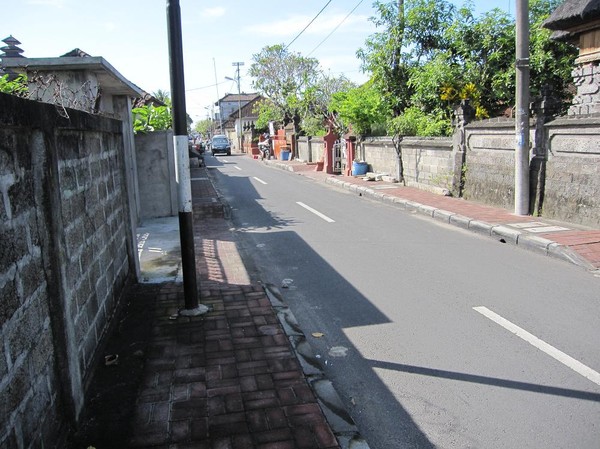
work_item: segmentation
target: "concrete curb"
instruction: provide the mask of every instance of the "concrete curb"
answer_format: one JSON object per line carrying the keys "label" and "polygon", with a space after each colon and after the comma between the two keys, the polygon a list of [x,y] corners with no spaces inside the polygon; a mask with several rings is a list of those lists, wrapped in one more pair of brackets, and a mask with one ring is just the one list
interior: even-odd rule
{"label": "concrete curb", "polygon": [[368,443],[362,438],[357,427],[332,383],[326,376],[319,360],[315,355],[312,348],[300,328],[291,310],[285,303],[279,289],[271,284],[264,284],[263,288],[272,305],[298,359],[308,382],[316,396],[320,407],[328,422],[342,449],[369,449]]}

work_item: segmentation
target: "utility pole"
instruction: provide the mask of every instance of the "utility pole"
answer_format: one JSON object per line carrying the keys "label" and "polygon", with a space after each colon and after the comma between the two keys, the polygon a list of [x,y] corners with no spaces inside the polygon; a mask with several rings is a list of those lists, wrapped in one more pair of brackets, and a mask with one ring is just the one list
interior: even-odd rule
{"label": "utility pole", "polygon": [[187,129],[183,61],[181,18],[179,0],[167,0],[167,15],[169,54],[170,76],[172,99],[173,138],[176,157],[176,175],[178,187],[179,221],[185,304],[185,308],[180,311],[180,315],[195,316],[208,312],[208,307],[198,304],[198,289],[193,230],[193,218]]}
{"label": "utility pole", "polygon": [[529,88],[530,71],[529,66],[529,34],[528,11],[528,0],[516,0],[516,104],[515,125],[516,137],[515,160],[515,215],[528,215],[529,211]]}
{"label": "utility pole", "polygon": [[241,79],[240,72],[240,66],[244,66],[244,62],[233,62],[232,65],[237,67],[236,78],[237,82],[238,94],[238,119],[239,123],[238,138],[238,151],[243,152],[242,145],[242,121],[241,102],[240,79]]}
{"label": "utility pole", "polygon": [[[218,83],[216,65],[215,58],[213,58],[213,64],[215,79],[215,85],[217,96],[217,100],[219,112],[219,128],[220,134],[223,134],[222,121],[222,116],[220,106],[220,98],[219,94]],[[214,116],[213,114],[213,118],[214,120]]]}

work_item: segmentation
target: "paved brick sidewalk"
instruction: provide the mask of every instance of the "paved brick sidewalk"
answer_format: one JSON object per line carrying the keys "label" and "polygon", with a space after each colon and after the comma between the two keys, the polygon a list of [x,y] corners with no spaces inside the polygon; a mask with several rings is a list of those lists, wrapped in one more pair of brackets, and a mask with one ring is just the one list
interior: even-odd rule
{"label": "paved brick sidewalk", "polygon": [[522,216],[515,215],[507,210],[460,199],[440,195],[415,188],[390,183],[366,181],[359,177],[329,175],[321,171],[315,171],[316,166],[296,161],[264,161],[269,165],[333,184],[385,202],[429,216],[435,219],[459,226],[472,231],[500,239],[506,242],[524,246],[547,255],[558,257],[581,266],[591,271],[600,270],[600,230],[551,221],[542,217]]}
{"label": "paved brick sidewalk", "polygon": [[[206,315],[198,317],[182,317],[177,314],[184,302],[181,284],[163,284],[156,296],[151,336],[148,345],[143,381],[136,404],[129,447],[178,448],[252,448],[273,449],[304,448],[311,449],[340,447],[335,435],[322,410],[288,336],[284,331],[271,301],[262,286],[251,282],[239,254],[232,234],[224,217],[225,211],[204,169],[192,169],[192,187],[195,219],[194,234],[202,303],[211,309]],[[349,436],[346,432],[342,441],[359,440],[357,434]],[[363,442],[359,447],[369,447]]]}
{"label": "paved brick sidewalk", "polygon": [[227,286],[203,291],[202,302],[213,309],[204,317],[188,318],[176,317],[183,300],[179,284],[163,288],[158,296],[152,339],[149,348],[143,385],[138,398],[130,447],[201,448],[339,448],[338,444],[322,412],[268,299],[260,286]]}

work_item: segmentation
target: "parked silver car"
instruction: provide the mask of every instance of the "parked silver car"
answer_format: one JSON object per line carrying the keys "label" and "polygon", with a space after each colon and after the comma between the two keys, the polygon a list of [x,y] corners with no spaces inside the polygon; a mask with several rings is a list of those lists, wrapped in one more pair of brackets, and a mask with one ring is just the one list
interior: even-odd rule
{"label": "parked silver car", "polygon": [[211,151],[214,156],[217,153],[226,153],[228,156],[231,155],[231,145],[229,139],[224,135],[216,135],[212,137],[211,146]]}

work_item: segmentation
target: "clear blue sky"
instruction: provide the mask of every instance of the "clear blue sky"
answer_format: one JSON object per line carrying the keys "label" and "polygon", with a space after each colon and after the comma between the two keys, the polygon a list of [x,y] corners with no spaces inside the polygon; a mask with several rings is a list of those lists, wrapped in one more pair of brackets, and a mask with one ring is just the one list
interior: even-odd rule
{"label": "clear blue sky", "polygon": [[[146,91],[170,90],[169,79],[166,16],[166,1],[150,0],[13,0],[0,16],[0,40],[12,35],[20,41],[26,57],[55,57],[78,47],[93,56],[102,56],[128,79]],[[263,0],[215,0],[209,1],[181,0],[187,110],[195,121],[206,117],[208,107],[227,92],[237,93],[237,85],[224,77],[234,77],[235,71],[232,62],[240,61],[246,63],[241,72],[241,91],[252,92],[251,81],[246,72],[254,55],[267,45],[291,42],[325,5],[328,0],[308,0],[282,3]],[[366,78],[361,72],[355,54],[374,29],[368,18],[374,15],[373,0],[332,0],[310,27],[290,46],[290,50],[319,59],[322,69],[333,74],[344,74],[351,79],[362,83]],[[515,0],[475,0],[477,14],[496,8],[513,13]],[[320,44],[337,26],[336,31],[324,42]],[[455,0],[456,5],[462,5],[463,0]]]}

